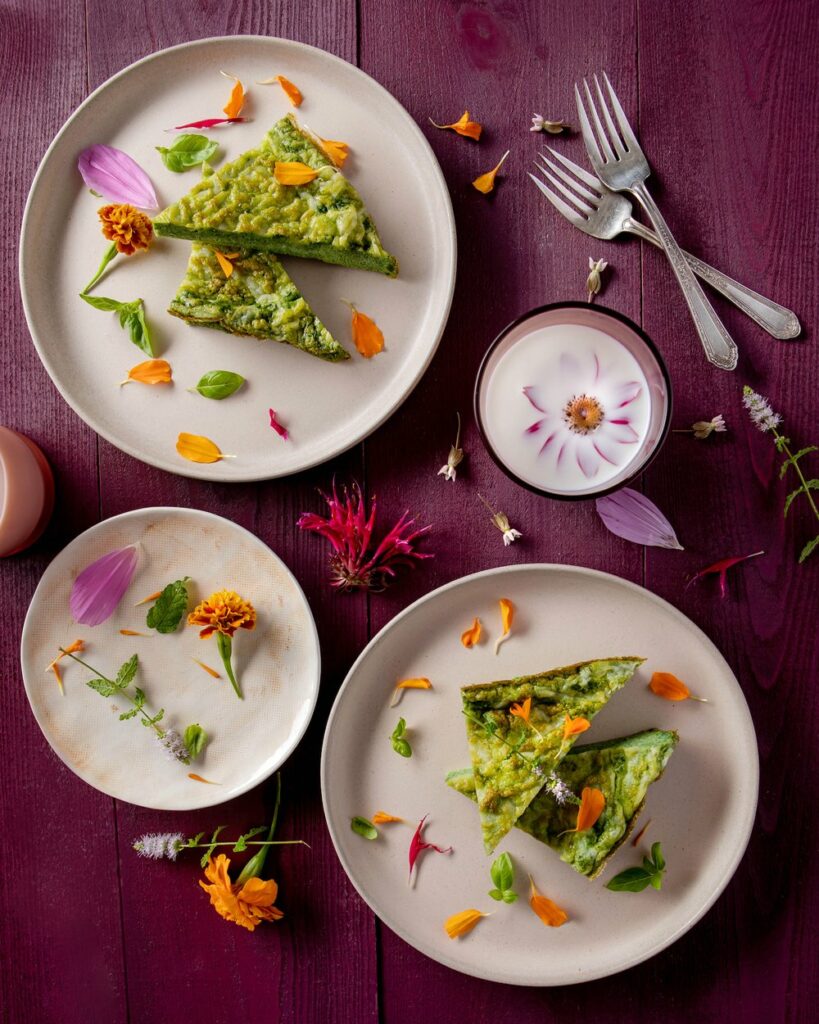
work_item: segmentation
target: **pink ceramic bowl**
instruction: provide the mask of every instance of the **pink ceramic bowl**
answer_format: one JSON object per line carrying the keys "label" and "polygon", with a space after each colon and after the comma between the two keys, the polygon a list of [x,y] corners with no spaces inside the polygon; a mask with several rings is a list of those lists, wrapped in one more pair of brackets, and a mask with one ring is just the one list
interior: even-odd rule
{"label": "pink ceramic bowl", "polygon": [[54,505],[54,478],[50,467],[43,453],[33,441],[16,431],[0,426],[0,558],[12,555],[30,546],[40,537],[51,516]]}

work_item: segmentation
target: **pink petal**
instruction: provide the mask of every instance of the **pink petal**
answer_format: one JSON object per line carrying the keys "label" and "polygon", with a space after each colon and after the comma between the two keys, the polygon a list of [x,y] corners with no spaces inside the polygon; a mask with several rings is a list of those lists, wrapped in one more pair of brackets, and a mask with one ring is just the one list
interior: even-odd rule
{"label": "pink petal", "polygon": [[619,409],[625,407],[635,400],[642,393],[642,387],[640,383],[635,381],[629,381],[618,388],[615,397],[615,408]]}
{"label": "pink petal", "polygon": [[551,443],[557,435],[558,431],[555,431],[547,438],[541,447],[539,454],[543,453]]}
{"label": "pink petal", "polygon": [[608,437],[617,442],[623,444],[635,443],[639,440],[639,436],[630,424],[630,421],[626,419],[617,419],[604,422],[602,430],[603,436]]}
{"label": "pink petal", "polygon": [[97,144],[83,150],[78,159],[78,169],[86,185],[111,200],[121,203],[128,203],[144,209],[158,209],[158,203],[154,188],[148,176],[132,158],[118,148]]}
{"label": "pink petal", "polygon": [[530,434],[538,432],[546,421],[546,418],[541,418],[532,424],[526,429],[525,433]]}
{"label": "pink petal", "polygon": [[269,410],[270,424],[271,428],[281,437],[285,440],[287,440],[289,436],[289,432],[277,419],[277,415],[274,409],[270,408]]}
{"label": "pink petal", "polygon": [[576,460],[579,466],[586,477],[590,479],[596,475],[599,469],[599,464],[592,450],[584,442],[578,445],[576,452]]}
{"label": "pink petal", "polygon": [[139,552],[136,544],[110,552],[98,559],[81,572],[75,580],[70,597],[70,610],[75,620],[79,623],[90,626],[96,626],[107,620],[114,612],[131,582],[137,565]]}
{"label": "pink petal", "polygon": [[545,414],[547,411],[544,407],[535,386],[524,386],[522,390],[525,396],[535,409]]}
{"label": "pink petal", "polygon": [[593,382],[596,383],[598,382],[600,371],[600,364],[598,356],[595,352],[593,357],[594,361],[594,371]]}
{"label": "pink petal", "polygon": [[618,465],[617,460],[612,455],[611,451],[605,450],[606,446],[602,438],[593,442],[593,446],[600,458],[612,465]]}
{"label": "pink petal", "polygon": [[623,488],[615,493],[596,499],[596,509],[607,528],[616,535],[638,544],[683,550],[670,523],[655,505],[640,493],[630,488]]}
{"label": "pink petal", "polygon": [[189,128],[206,129],[216,127],[221,125],[247,121],[246,117],[235,117],[231,118],[210,118],[192,122],[177,126],[169,130],[176,130]]}

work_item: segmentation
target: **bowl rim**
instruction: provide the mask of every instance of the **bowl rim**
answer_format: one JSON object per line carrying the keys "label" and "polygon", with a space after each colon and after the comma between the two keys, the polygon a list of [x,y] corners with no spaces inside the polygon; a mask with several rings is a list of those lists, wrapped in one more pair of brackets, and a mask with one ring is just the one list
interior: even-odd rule
{"label": "bowl rim", "polygon": [[[662,448],[668,435],[673,411],[673,391],[667,366],[658,347],[644,330],[627,316],[606,306],[573,300],[567,300],[542,305],[531,309],[515,318],[500,331],[485,351],[476,375],[473,393],[473,414],[483,445],[497,467],[510,479],[519,486],[531,492],[550,499],[565,501],[584,501],[593,500],[610,494],[632,484],[647,470]],[[635,473],[623,480],[593,493],[577,494],[553,491],[535,486],[516,475],[499,456],[492,445],[483,424],[480,409],[480,395],[488,364],[494,352],[509,333],[524,322],[543,313],[561,309],[579,309],[590,310],[617,320],[636,334],[643,342],[657,363],[665,384],[667,396],[666,415],[653,449]]]}

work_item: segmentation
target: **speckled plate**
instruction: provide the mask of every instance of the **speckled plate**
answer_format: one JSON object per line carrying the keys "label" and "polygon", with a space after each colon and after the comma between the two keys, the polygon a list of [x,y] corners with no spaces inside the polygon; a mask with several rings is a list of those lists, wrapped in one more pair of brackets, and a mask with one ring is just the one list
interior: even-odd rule
{"label": "speckled plate", "polygon": [[[239,36],[194,41],[150,55],[113,76],[88,97],[67,122],[46,153],[33,182],[20,233],[20,284],[26,316],[40,358],[67,403],[99,434],[128,454],[173,473],[216,481],[246,481],[286,476],[331,459],[359,442],[390,417],[417,384],[433,356],[447,320],[455,282],[456,240],[450,197],[435,156],[413,118],[381,85],[352,65],[324,51],[285,39]],[[126,301],[143,296],[160,355],[172,363],[175,383],[170,387],[133,384],[118,389],[129,368],[146,358],[121,329],[114,315],[93,309],[77,298],[106,250],[96,213],[103,201],[88,193],[75,167],[79,153],[94,142],[122,148],[150,174],[162,207],[182,196],[199,180],[199,168],[178,174],[165,168],[155,147],[171,145],[168,127],[220,114],[232,87],[219,70],[240,76],[249,92],[245,113],[251,120],[207,132],[220,146],[215,167],[258,145],[269,126],[293,109],[280,86],[257,86],[255,82],[283,73],[305,94],[297,119],[323,137],[345,140],[352,150],[343,170],[361,194],[378,227],[384,246],[400,260],[398,279],[303,259],[283,258],[286,269],[324,323],[351,354],[351,360],[332,365],[289,346],[191,326],[165,312],[185,272],[191,243],[158,238],[149,252],[117,260],[93,293]],[[350,312],[341,300],[348,299],[379,323],[386,340],[385,352],[366,361],[354,349],[350,335]],[[204,372],[218,368],[239,372],[249,382],[231,398],[217,403],[187,392]],[[208,465],[189,463],[177,455],[174,444],[180,431],[206,435],[233,458]],[[269,427],[268,411],[272,406],[291,433],[286,444]]]}
{"label": "speckled plate", "polygon": [[[448,967],[489,980],[531,986],[565,985],[613,974],[651,957],[681,936],[707,911],[728,883],[746,847],[758,799],[758,754],[753,726],[741,688],[715,646],[690,620],[657,596],[617,577],[583,568],[554,565],[523,565],[482,572],[450,583],[419,600],[391,621],[365,648],[340,690],[329,719],[323,747],[321,778],[326,819],[340,860],[359,893],[386,924],[411,945]],[[648,659],[632,680],[599,712],[583,741],[605,740],[653,727],[677,730],[681,738],[663,777],[651,787],[638,829],[651,822],[645,841],[625,844],[595,882],[580,876],[542,844],[515,828],[496,850],[510,852],[517,868],[518,902],[510,906],[489,899],[491,860],[483,851],[478,814],[473,803],[444,784],[446,773],[470,765],[459,692],[461,685],[512,677],[589,659],[638,654]],[[638,864],[652,841],[661,841],[669,868],[662,890],[634,894],[608,891],[604,884],[624,868]],[[648,679],[657,670],[674,672],[711,703],[669,703],[648,691]],[[451,855],[423,854],[414,888],[407,886],[407,855],[413,827],[428,813],[427,841],[455,847]],[[540,890],[567,910],[571,920],[559,929],[546,928],[528,907],[527,872],[532,874]],[[406,819],[406,824],[384,826],[377,841],[367,841],[350,831],[351,816],[371,817],[378,808]],[[492,914],[463,939],[449,940],[442,923],[452,914],[473,907]],[[495,656],[492,649],[500,630],[499,598],[511,598],[517,609],[512,635]],[[432,691],[407,691],[397,709],[388,707],[396,680],[420,676],[431,678]],[[393,753],[389,737],[400,715],[406,718],[413,755],[408,760]],[[471,651],[461,646],[460,635],[476,615],[482,619],[486,640]]]}
{"label": "speckled plate", "polygon": [[[263,781],[285,761],[307,728],[318,695],[321,655],[314,621],[303,592],[285,564],[256,536],[217,515],[185,508],[147,508],[119,515],[96,525],[72,541],[50,564],[34,593],[23,628],[21,654],[24,683],[33,712],[52,749],[83,781],[118,799],[156,809],[187,810],[223,803]],[[233,589],[253,604],[259,617],[254,631],[238,631],[234,643],[234,663],[245,699],[239,700],[227,681],[213,639],[200,640],[197,629],[183,624],[174,634],[160,635],[144,625],[148,605],[135,607],[136,602],[186,574],[191,577],[189,608],[216,589]],[[61,646],[81,637],[87,645],[82,657],[108,676],[135,652],[141,661],[137,680],[153,709],[166,708],[164,724],[183,731],[187,724],[198,722],[212,737],[202,756],[188,767],[168,759],[150,731],[135,720],[119,721],[117,714],[128,706],[120,699],[105,699],[85,685],[92,673],[66,658],[61,662],[65,694],[61,695],[53,675],[44,671]],[[129,588],[112,618],[97,627],[77,626],[69,609],[69,592],[78,573],[102,554],[136,542],[142,544],[139,565]],[[221,672],[215,680],[194,662],[195,657]],[[122,637],[121,628],[147,632],[147,637]],[[208,779],[213,785],[189,779],[190,771]]]}

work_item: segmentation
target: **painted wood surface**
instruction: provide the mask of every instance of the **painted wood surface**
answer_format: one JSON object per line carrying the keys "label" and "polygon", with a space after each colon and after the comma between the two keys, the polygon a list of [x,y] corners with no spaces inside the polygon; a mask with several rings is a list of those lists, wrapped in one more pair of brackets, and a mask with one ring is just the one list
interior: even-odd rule
{"label": "painted wood surface", "polygon": [[[0,288],[5,316],[0,374],[1,422],[30,434],[46,450],[58,476],[59,512],[35,550],[0,563],[4,615],[0,851],[1,1018],[8,1022],[152,1024],[184,1020],[294,1024],[490,1020],[503,1024],[577,1018],[599,1021],[812,1022],[817,998],[816,774],[811,767],[817,729],[816,563],[796,568],[795,557],[811,526],[801,510],[782,522],[783,494],[769,440],[749,427],[739,406],[742,382],[769,394],[795,440],[816,441],[817,362],[813,329],[818,297],[814,236],[819,213],[815,176],[819,89],[817,9],[808,0],[731,4],[714,0],[613,2],[601,8],[555,0],[420,3],[413,0],[164,3],[159,0],[8,0],[0,9],[0,79],[6,99],[0,165],[5,186]],[[450,322],[437,356],[413,396],[374,437],[332,464],[285,481],[225,487],[187,481],[146,467],[99,440],[64,404],[39,363],[25,327],[16,278],[16,243],[25,196],[38,161],[59,126],[90,90],[141,55],[188,39],[236,33],[278,34],[321,46],[361,66],[401,100],[428,135],[450,185],[459,235],[459,275]],[[762,770],[759,813],[748,852],[729,888],[702,922],[668,951],[625,974],[579,987],[523,990],[476,981],[429,962],[379,924],[354,892],[335,858],[320,809],[318,759],[325,718],[345,672],[366,641],[404,606],[436,585],[488,566],[531,561],[576,562],[641,582],[686,612],[720,646],[744,687],[758,732]],[[186,815],[157,814],[112,801],[84,785],[52,754],[28,710],[17,666],[21,620],[40,574],[56,552],[88,525],[132,507],[187,504],[218,512],[256,532],[284,558],[306,589],[321,633],[324,670],[319,707],[306,737],[284,769],[284,828],[311,843],[312,855],[277,854],[273,861],[288,917],[251,935],[220,920],[208,906],[191,866],[145,863],[134,856],[129,843],[142,830],[205,828],[217,819],[239,830],[262,819],[271,804],[269,784],[218,810]],[[590,506],[541,501],[502,478],[482,449],[469,412],[475,371],[486,345],[508,321],[538,303],[582,297],[589,256],[609,258],[613,268],[602,301],[644,325],[669,362],[676,397],[675,426],[723,412],[731,431],[704,443],[675,434],[640,484],[675,522],[686,552],[644,551],[607,534]],[[798,311],[806,330],[799,342],[777,343],[721,301],[717,305],[742,349],[738,372],[726,375],[707,366],[668,268],[659,254],[635,242],[597,243],[576,232],[542,202],[524,174],[542,139],[527,131],[532,111],[573,120],[572,82],[602,67],[611,75],[656,170],[656,193],[681,244]],[[294,529],[298,512],[320,507],[315,491],[335,474],[376,491],[385,519],[408,508],[433,526],[436,558],[382,596],[341,598],[328,590],[323,546]],[[737,572],[723,601],[710,581],[686,589],[687,576],[717,558],[761,549],[767,554]],[[456,409],[464,415],[467,459],[454,486],[435,476],[452,440]],[[480,145],[430,127],[427,119],[454,121],[466,106],[486,127]],[[479,491],[509,515],[525,539],[506,549],[475,495]],[[497,194],[484,198],[468,184],[512,147]],[[582,142],[574,135],[559,142],[566,153],[582,160]]]}

